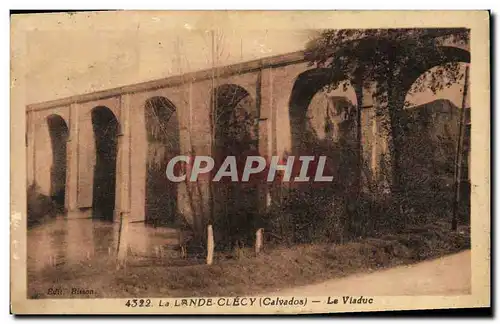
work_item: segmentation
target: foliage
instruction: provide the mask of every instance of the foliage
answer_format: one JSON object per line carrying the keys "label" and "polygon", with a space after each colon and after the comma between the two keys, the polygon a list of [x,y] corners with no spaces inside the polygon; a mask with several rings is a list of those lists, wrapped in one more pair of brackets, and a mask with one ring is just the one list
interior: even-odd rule
{"label": "foliage", "polygon": [[307,45],[306,57],[312,64],[328,68],[331,73],[331,82],[326,88],[348,87],[348,85],[373,90],[374,99],[377,103],[377,113],[381,118],[382,124],[391,135],[389,145],[392,154],[391,162],[394,173],[392,186],[395,191],[400,190],[401,181],[400,177],[401,169],[400,165],[401,149],[404,145],[404,138],[406,123],[403,108],[408,104],[405,100],[407,93],[430,89],[434,92],[450,86],[464,77],[460,64],[469,60],[466,54],[461,56],[450,52],[447,42],[468,46],[469,30],[463,29],[438,28],[436,29],[404,29],[328,30],[321,32]]}
{"label": "foliage", "polygon": [[[428,61],[446,61],[447,53],[443,47],[445,40],[464,45],[468,44],[469,30],[458,29],[384,29],[352,30],[348,29],[323,31],[313,40],[307,44],[306,57],[312,63],[332,69],[332,88],[344,86],[350,81],[368,88],[374,80],[377,84],[376,95],[379,101],[388,100],[387,95],[390,89],[399,83],[403,82],[407,74],[416,69],[421,70]],[[420,90],[424,87],[429,88],[434,92],[446,87],[463,78],[457,62],[448,62],[434,71],[433,77],[419,79],[412,89],[415,91]]]}

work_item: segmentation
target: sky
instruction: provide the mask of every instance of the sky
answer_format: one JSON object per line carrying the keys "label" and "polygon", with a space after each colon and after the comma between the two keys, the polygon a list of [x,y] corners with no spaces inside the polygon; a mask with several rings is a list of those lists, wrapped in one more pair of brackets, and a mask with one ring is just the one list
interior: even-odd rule
{"label": "sky", "polygon": [[[26,87],[26,103],[35,103],[168,77],[211,67],[211,31],[216,26],[221,59],[219,65],[226,65],[302,50],[308,40],[313,37],[316,31],[307,28],[307,23],[293,24],[280,22],[280,15],[263,16],[261,25],[256,15],[251,19],[240,16],[215,16],[210,19],[198,12],[181,15],[166,14],[161,12],[151,12],[146,15],[122,14],[119,19],[113,13],[99,14],[86,13],[78,14],[52,14],[43,19],[28,18],[23,21],[24,35],[24,46],[19,53],[24,63]],[[415,94],[406,99],[416,105],[440,98],[449,99],[460,108],[462,101],[463,84],[457,84],[434,95],[430,90]],[[290,21],[300,21],[300,15]],[[271,29],[265,26],[277,26]]]}

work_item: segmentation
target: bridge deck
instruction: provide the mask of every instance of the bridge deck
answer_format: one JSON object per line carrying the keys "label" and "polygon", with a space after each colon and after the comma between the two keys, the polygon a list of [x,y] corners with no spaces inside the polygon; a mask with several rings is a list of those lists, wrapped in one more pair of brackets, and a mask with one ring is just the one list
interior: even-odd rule
{"label": "bridge deck", "polygon": [[[195,82],[212,78],[213,68],[203,70],[191,72],[180,75],[175,75],[170,77],[123,86],[110,89],[63,98],[39,103],[31,104],[27,106],[27,112],[48,109],[56,107],[69,105],[73,103],[81,103],[113,97],[125,94],[135,93],[144,91],[153,90],[160,88],[177,86],[189,82]],[[260,70],[266,68],[284,66],[297,63],[304,62],[305,60],[303,51],[298,51],[254,60],[220,67],[217,68],[218,77],[225,77],[238,74],[242,74]]]}

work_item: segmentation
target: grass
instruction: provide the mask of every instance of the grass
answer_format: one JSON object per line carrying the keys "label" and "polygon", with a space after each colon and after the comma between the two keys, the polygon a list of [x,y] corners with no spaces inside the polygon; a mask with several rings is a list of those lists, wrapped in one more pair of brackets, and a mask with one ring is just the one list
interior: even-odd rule
{"label": "grass", "polygon": [[464,227],[455,232],[449,231],[449,224],[439,223],[416,228],[407,229],[398,234],[382,235],[376,238],[367,238],[341,245],[327,244],[301,245],[288,248],[283,247],[269,248],[255,257],[249,249],[242,252],[238,259],[218,260],[211,266],[203,264],[194,264],[182,266],[174,266],[138,264],[130,264],[124,269],[117,270],[112,260],[103,260],[91,265],[77,265],[60,269],[48,268],[38,274],[29,274],[28,287],[28,296],[32,298],[67,298],[72,296],[49,296],[47,292],[49,287],[61,287],[69,290],[75,287],[95,290],[95,295],[87,296],[78,295],[73,297],[81,298],[112,297],[176,297],[199,296],[229,296],[246,295],[267,292],[286,287],[310,284],[355,273],[364,272],[435,258],[470,248],[470,234],[468,228]]}

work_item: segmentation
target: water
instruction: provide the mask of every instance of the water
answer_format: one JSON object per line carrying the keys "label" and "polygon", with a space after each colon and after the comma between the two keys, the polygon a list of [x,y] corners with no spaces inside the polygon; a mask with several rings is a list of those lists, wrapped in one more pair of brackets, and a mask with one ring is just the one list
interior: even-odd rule
{"label": "water", "polygon": [[120,224],[116,223],[97,220],[87,217],[84,212],[67,215],[60,215],[41,225],[27,230],[27,263],[29,272],[36,273],[48,267],[54,268],[64,266],[70,266],[74,264],[94,264],[101,261],[111,261],[116,259],[118,251],[119,240],[127,239],[127,263],[150,263],[180,260],[179,243],[179,230],[171,228],[154,228],[146,226],[142,223],[129,223],[125,239],[123,231],[120,235]]}

